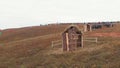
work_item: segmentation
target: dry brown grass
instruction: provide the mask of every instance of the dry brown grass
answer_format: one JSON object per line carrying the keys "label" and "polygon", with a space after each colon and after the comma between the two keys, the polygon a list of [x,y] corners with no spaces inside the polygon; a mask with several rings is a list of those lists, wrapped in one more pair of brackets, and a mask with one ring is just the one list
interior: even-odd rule
{"label": "dry brown grass", "polygon": [[[47,26],[40,26],[16,29],[5,30],[3,31],[3,35],[4,36],[0,37],[0,42],[2,46],[0,46],[0,68],[76,68],[74,67],[81,68],[120,68],[120,57],[119,59],[120,53],[120,39],[116,37],[117,38],[111,37],[98,37],[98,43],[91,43],[85,42],[85,46],[84,48],[80,48],[76,51],[72,52],[60,53],[58,55],[57,51],[59,52],[59,50],[56,50],[50,51],[52,50],[51,45],[51,41],[61,39],[61,32],[69,25],[49,25]],[[95,33],[113,32],[119,32],[120,29],[119,28],[120,25],[115,26],[117,27],[102,29],[96,30],[92,32],[88,32],[84,34],[88,36],[89,36],[90,33]],[[84,26],[80,25],[78,26],[81,28]],[[55,53],[50,53],[53,52]]]}

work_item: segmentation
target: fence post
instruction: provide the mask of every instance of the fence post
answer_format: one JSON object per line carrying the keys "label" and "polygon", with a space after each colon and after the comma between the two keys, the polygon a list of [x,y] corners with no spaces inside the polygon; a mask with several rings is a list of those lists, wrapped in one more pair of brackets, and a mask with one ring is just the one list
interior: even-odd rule
{"label": "fence post", "polygon": [[62,41],[62,49],[63,47],[63,39]]}
{"label": "fence post", "polygon": [[96,44],[98,39],[99,38],[96,38]]}
{"label": "fence post", "polygon": [[51,44],[52,42],[52,45],[51,45],[53,49],[53,42],[52,40]]}
{"label": "fence post", "polygon": [[87,24],[84,24],[84,32],[87,32]]}
{"label": "fence post", "polygon": [[83,47],[83,35],[82,37],[82,49]]}

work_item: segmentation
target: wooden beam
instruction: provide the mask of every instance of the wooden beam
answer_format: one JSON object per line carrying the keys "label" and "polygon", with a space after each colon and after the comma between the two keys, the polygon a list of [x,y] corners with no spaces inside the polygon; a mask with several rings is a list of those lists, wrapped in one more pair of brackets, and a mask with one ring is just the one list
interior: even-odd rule
{"label": "wooden beam", "polygon": [[67,51],[69,51],[69,42],[68,33],[66,33],[66,39],[67,47]]}

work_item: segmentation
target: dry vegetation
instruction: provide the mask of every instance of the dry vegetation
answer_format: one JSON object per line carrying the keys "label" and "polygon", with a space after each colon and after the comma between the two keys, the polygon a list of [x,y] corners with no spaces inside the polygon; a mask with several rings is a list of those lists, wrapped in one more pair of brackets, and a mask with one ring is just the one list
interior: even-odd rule
{"label": "dry vegetation", "polygon": [[[27,27],[23,28],[15,29],[2,30],[3,34],[0,38],[0,68],[120,68],[120,38],[118,37],[114,37],[106,36],[98,37],[98,43],[92,43],[84,42],[84,48],[79,48],[77,51],[64,53],[50,53],[53,48],[51,48],[51,41],[61,39],[61,32],[69,25],[48,25],[44,26]],[[107,28],[96,30],[92,32],[90,32],[84,33],[86,37],[89,36],[94,33],[116,33],[120,33],[120,29],[119,27],[120,25],[116,25],[115,27],[111,28]],[[82,29],[83,26],[79,25],[78,26]],[[58,51],[56,50],[55,50],[53,51]],[[48,54],[49,53],[51,54]]]}

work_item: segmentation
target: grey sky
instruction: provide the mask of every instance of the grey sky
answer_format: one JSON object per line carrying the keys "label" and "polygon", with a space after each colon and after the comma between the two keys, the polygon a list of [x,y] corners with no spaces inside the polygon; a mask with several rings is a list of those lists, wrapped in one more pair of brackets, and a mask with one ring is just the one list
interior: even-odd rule
{"label": "grey sky", "polygon": [[4,29],[9,28],[21,27],[28,26],[43,24],[59,22],[80,22],[97,21],[116,21],[120,20],[120,8],[119,10],[120,4],[120,0],[0,0],[0,28]]}

